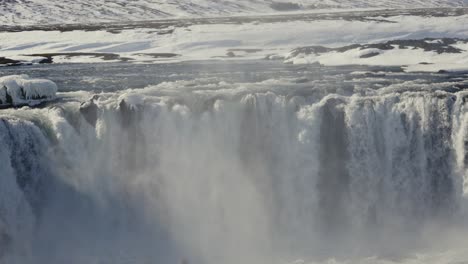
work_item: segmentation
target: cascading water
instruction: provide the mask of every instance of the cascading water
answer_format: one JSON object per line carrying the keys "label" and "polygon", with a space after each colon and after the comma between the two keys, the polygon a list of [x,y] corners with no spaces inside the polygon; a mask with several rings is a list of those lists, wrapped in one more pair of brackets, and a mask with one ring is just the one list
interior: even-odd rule
{"label": "cascading water", "polygon": [[226,83],[195,85],[184,82],[166,83],[140,90],[100,95],[84,106],[71,99],[40,109],[25,108],[0,112],[0,125],[0,257],[6,263],[179,263],[182,258],[191,263],[283,263],[300,258],[311,259],[342,258],[405,253],[415,247],[425,227],[455,222],[463,216],[464,198],[468,190],[468,93],[447,83],[434,85],[410,82],[379,89],[362,89],[349,92],[298,84],[294,87],[278,88],[275,81],[232,85]]}

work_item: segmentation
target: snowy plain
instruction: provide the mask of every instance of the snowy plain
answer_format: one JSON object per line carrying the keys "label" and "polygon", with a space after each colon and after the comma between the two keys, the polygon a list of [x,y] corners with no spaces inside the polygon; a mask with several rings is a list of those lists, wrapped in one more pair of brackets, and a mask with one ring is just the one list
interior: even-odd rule
{"label": "snowy plain", "polygon": [[[468,58],[468,44],[464,39],[468,38],[468,15],[449,16],[445,17],[400,15],[380,18],[377,10],[368,16],[357,19],[332,19],[292,20],[267,23],[256,21],[243,23],[197,24],[182,26],[167,25],[161,28],[134,28],[112,31],[103,29],[97,30],[44,31],[40,30],[17,32],[0,32],[0,57],[6,58],[24,63],[36,63],[49,57],[56,63],[81,63],[129,61],[137,63],[168,62],[193,60],[268,59],[278,59],[295,64],[319,63],[323,65],[368,65],[401,66],[410,71],[465,71]],[[395,47],[385,50],[360,46],[340,51],[332,50],[318,54],[312,54],[293,52],[296,48],[311,46],[322,46],[330,49],[359,44],[366,45],[398,40],[423,40],[428,44],[440,42],[441,38],[457,39],[453,43],[447,44],[445,48],[456,48],[458,52],[445,52],[417,47]]]}

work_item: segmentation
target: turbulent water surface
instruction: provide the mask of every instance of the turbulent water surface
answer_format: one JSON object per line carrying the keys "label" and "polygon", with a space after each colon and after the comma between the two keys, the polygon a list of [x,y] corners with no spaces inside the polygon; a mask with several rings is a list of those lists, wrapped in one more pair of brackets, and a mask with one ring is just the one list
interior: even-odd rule
{"label": "turbulent water surface", "polygon": [[110,64],[106,65],[62,65],[1,69],[0,76],[25,72],[32,76],[49,78],[59,84],[59,99],[42,108],[0,109],[0,263],[192,263],[196,264],[287,263],[302,259],[307,263],[463,263],[467,262],[465,198],[468,193],[468,82],[465,74],[435,74],[403,73],[397,68],[293,66],[275,62],[253,61],[247,62],[199,62],[159,65]]}

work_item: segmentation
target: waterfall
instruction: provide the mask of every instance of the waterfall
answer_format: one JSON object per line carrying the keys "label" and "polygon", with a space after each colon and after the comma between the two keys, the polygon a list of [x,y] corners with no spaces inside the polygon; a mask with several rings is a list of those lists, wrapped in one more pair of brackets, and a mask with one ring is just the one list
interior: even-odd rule
{"label": "waterfall", "polygon": [[468,95],[466,91],[396,87],[357,92],[351,95],[339,92],[330,94],[321,90],[276,89],[273,83],[265,82],[254,88],[240,86],[233,89],[222,83],[216,86],[196,87],[175,83],[114,94],[101,94],[84,106],[72,99],[39,109],[24,108],[0,112],[0,246],[0,258],[26,263],[26,259],[34,259],[34,263],[150,263],[176,263],[185,258],[191,263],[274,263],[301,258],[357,254],[387,250],[385,242],[395,244],[391,250],[398,250],[415,242],[425,225],[449,222],[462,216],[463,202],[468,191]]}

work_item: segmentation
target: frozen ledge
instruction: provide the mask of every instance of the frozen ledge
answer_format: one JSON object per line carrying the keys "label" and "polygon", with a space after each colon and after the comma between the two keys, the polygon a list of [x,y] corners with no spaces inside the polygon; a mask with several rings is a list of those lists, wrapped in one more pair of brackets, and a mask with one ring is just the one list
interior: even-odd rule
{"label": "frozen ledge", "polygon": [[54,82],[44,79],[35,79],[31,78],[27,75],[12,75],[10,76],[0,77],[0,108],[15,107],[28,105],[29,106],[35,106],[44,102],[52,100],[56,98],[57,86]]}

